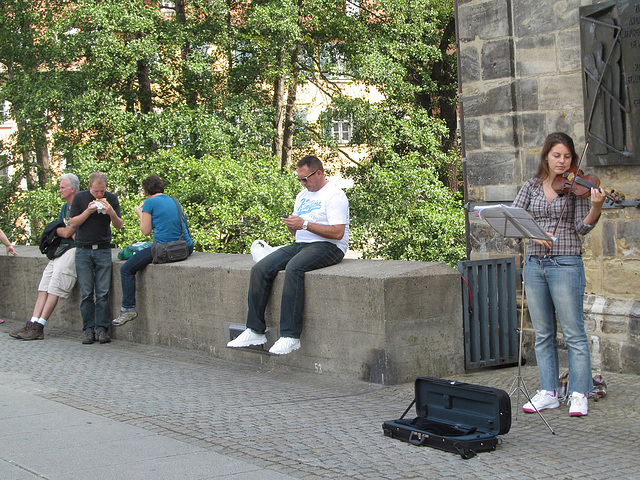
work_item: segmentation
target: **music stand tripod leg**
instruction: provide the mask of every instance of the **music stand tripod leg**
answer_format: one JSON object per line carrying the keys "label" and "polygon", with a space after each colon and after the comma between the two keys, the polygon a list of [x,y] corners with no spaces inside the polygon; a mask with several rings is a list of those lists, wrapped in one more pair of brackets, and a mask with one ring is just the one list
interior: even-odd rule
{"label": "music stand tripod leg", "polygon": [[[520,392],[524,395],[529,402],[531,402],[531,398],[526,387],[524,380],[521,374],[523,341],[524,320],[525,298],[525,270],[524,265],[526,257],[526,250],[527,246],[525,241],[523,252],[524,250],[522,265],[522,295],[521,312],[519,330],[518,371],[510,388],[509,395],[510,397],[517,392],[516,403],[517,401],[515,418],[516,422],[520,403]],[[541,413],[535,406],[533,406],[539,416],[551,432],[555,436],[555,432]]]}

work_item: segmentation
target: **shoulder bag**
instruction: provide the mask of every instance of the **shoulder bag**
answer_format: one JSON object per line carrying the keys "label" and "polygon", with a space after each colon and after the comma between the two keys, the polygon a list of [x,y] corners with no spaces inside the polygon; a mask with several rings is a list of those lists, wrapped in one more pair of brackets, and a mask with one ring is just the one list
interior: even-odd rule
{"label": "shoulder bag", "polygon": [[158,264],[180,261],[186,259],[189,255],[189,246],[184,238],[183,221],[182,216],[182,210],[178,201],[174,198],[170,197],[175,201],[178,212],[179,221],[181,233],[179,240],[168,242],[158,242],[154,241],[151,247],[152,258],[153,263]]}

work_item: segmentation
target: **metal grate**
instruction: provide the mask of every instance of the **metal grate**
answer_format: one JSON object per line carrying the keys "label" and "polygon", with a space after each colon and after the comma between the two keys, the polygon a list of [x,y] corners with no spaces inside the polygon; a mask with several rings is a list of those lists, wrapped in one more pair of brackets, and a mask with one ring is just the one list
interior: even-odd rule
{"label": "metal grate", "polygon": [[462,287],[465,352],[465,368],[470,371],[493,366],[517,364],[518,348],[516,269],[515,259],[511,257],[472,261],[463,261],[458,263],[458,269],[463,278]]}

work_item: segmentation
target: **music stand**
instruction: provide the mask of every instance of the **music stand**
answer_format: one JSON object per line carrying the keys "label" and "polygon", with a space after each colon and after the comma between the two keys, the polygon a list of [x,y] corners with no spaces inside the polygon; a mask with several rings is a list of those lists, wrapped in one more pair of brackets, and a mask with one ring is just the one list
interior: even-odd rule
{"label": "music stand", "polygon": [[[476,207],[479,217],[487,221],[492,228],[505,237],[523,239],[536,239],[554,241],[555,239],[542,230],[532,217],[525,209],[512,207],[504,205],[498,205],[489,207]],[[518,371],[510,388],[509,397],[518,391],[517,402],[518,406],[520,402],[519,393],[523,393],[530,403],[531,399],[521,374],[524,321],[525,293],[524,283],[525,279],[524,262],[526,258],[526,242],[523,253],[522,286],[522,301],[519,334]],[[555,432],[537,408],[532,406],[554,436]],[[517,407],[515,418],[517,421]]]}

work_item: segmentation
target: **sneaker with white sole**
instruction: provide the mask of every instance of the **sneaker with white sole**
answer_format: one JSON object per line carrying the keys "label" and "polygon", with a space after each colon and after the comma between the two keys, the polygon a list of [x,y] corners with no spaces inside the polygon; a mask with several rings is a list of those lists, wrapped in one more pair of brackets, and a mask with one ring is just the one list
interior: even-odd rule
{"label": "sneaker with white sole", "polygon": [[555,391],[541,390],[542,391],[537,391],[536,395],[532,398],[530,402],[526,403],[522,408],[524,412],[529,413],[534,413],[547,409],[554,409],[559,407],[559,402],[558,397]]}
{"label": "sneaker with white sole", "polygon": [[300,348],[300,341],[298,338],[286,337],[280,337],[274,344],[268,352],[272,354],[282,355],[291,353],[291,352]]}
{"label": "sneaker with white sole", "polygon": [[585,395],[577,392],[573,392],[570,396],[568,401],[569,409],[569,416],[586,416],[588,413],[588,397]]}
{"label": "sneaker with white sole", "polygon": [[256,345],[261,345],[267,342],[267,338],[265,334],[261,334],[254,331],[247,327],[240,335],[234,339],[227,343],[227,347],[237,348],[238,347],[246,347]]}
{"label": "sneaker with white sole", "polygon": [[133,311],[122,311],[118,317],[112,320],[112,324],[116,326],[121,326],[132,320],[134,320],[138,316],[137,312]]}

